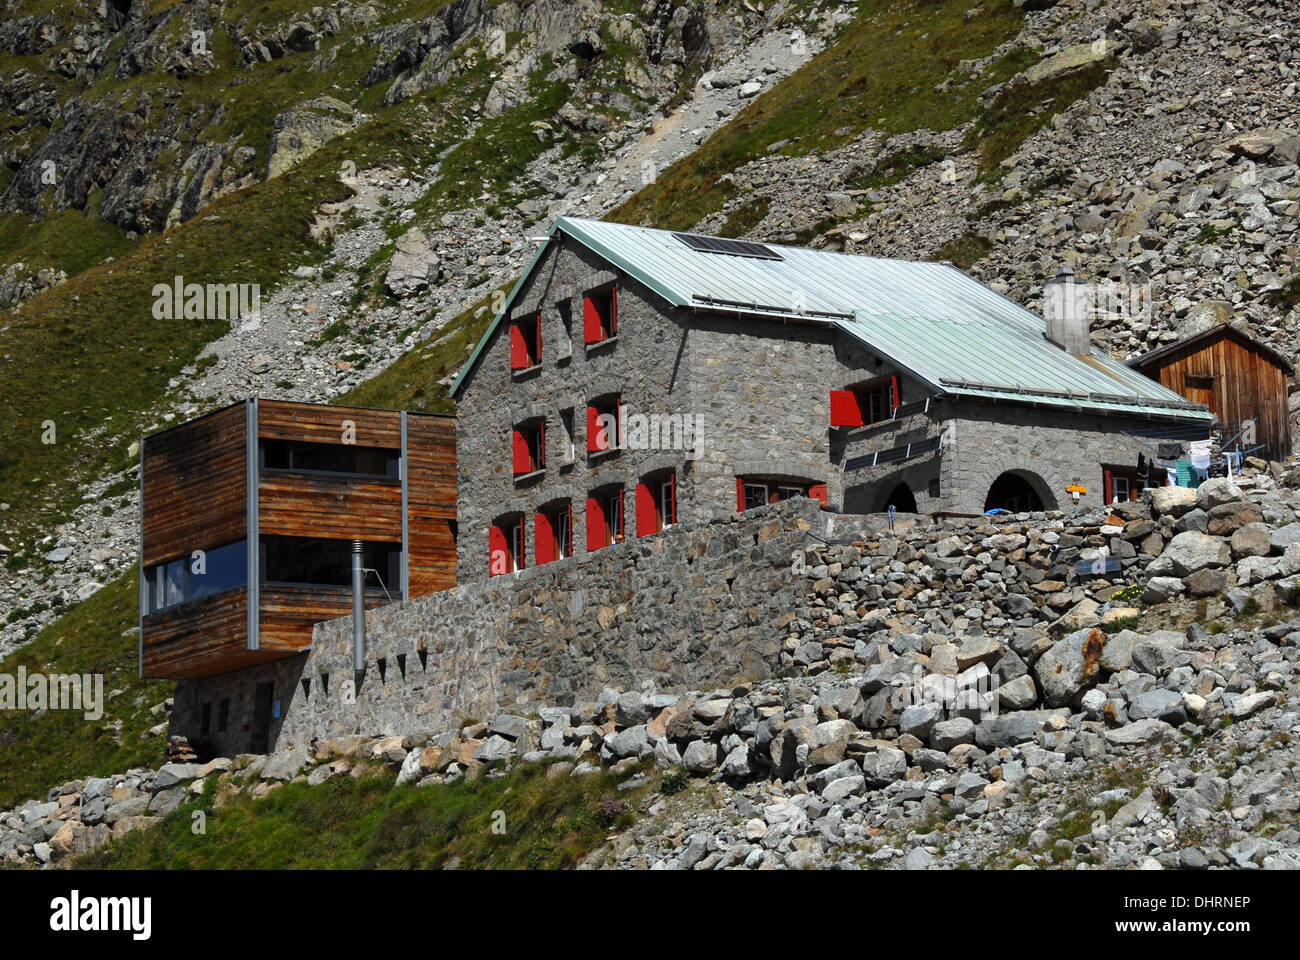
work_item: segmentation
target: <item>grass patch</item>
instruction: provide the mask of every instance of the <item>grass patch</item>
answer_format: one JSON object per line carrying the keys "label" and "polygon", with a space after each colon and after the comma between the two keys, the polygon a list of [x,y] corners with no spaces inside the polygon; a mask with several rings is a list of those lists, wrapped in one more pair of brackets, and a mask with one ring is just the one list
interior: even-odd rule
{"label": "grass patch", "polygon": [[752,230],[767,216],[770,208],[770,202],[768,198],[757,198],[740,205],[730,212],[727,219],[718,230],[718,235],[725,237],[734,238],[740,237]]}
{"label": "grass patch", "polygon": [[1046,125],[1057,115],[1104,83],[1111,68],[1110,63],[1098,63],[1084,69],[1038,84],[1018,84],[1004,88],[977,120],[966,140],[967,149],[980,149],[980,172],[986,178],[1029,137]]}
{"label": "grass patch", "polygon": [[37,715],[30,711],[0,711],[0,810],[31,799],[43,799],[50,788],[74,778],[106,775],[139,765],[161,764],[165,737],[143,738],[143,734],[166,717],[154,717],[149,709],[173,694],[173,681],[139,680],[136,638],[138,578],[133,571],[111,583],[43,629],[33,641],[0,664],[0,674],[16,675],[20,665],[30,673],[103,674],[104,714],[98,721],[86,720],[82,711],[54,710]]}
{"label": "grass patch", "polygon": [[944,245],[935,251],[934,259],[950,261],[963,271],[968,269],[991,252],[994,244],[984,236],[968,231],[960,237]]}
{"label": "grass patch", "polygon": [[[616,789],[624,777],[604,771],[586,776],[546,778],[547,764],[523,765],[500,777],[426,787],[394,787],[391,772],[361,778],[337,777],[317,787],[291,782],[258,801],[243,793],[214,810],[214,790],[185,804],[151,829],[134,832],[92,855],[77,859],[76,867],[95,869],[437,869],[453,865],[468,869],[560,869],[574,867],[582,857],[604,841],[609,832],[632,824],[636,804],[651,787],[647,785],[621,794]],[[191,813],[198,808],[208,811],[206,836],[191,834]]]}
{"label": "grass patch", "polygon": [[455,414],[455,403],[447,394],[446,378],[460,370],[493,318],[492,303],[499,295],[502,299],[513,285],[512,281],[468,308],[441,328],[434,339],[415,346],[375,377],[360,384],[336,401],[343,404],[447,414]]}
{"label": "grass patch", "polygon": [[1295,307],[1300,304],[1300,274],[1294,274],[1278,289],[1270,292],[1266,298],[1269,303],[1284,312],[1288,312]]}

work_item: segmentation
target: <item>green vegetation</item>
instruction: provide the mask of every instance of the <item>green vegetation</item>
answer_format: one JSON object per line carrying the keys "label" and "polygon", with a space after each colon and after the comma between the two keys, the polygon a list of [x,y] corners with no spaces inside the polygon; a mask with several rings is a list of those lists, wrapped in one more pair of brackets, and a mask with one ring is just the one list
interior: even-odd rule
{"label": "green vegetation", "polygon": [[0,214],[0,267],[22,261],[30,274],[43,267],[62,270],[72,276],[110,257],[119,257],[136,245],[121,228],[99,219],[96,202],[89,211],[65,210],[51,214],[39,221],[23,215],[11,213]]}
{"label": "green vegetation", "polygon": [[[426,787],[394,787],[391,771],[358,778],[341,776],[315,787],[299,782],[282,786],[260,801],[241,793],[216,806],[215,778],[203,795],[181,806],[153,828],[135,832],[76,863],[79,868],[153,869],[436,869],[452,865],[467,869],[559,869],[572,867],[610,833],[634,823],[634,809],[650,785],[619,793],[616,786],[627,778],[607,771],[584,776],[547,777],[548,765],[521,765],[505,775]],[[194,810],[206,811],[206,834],[195,836],[191,828]]]}
{"label": "green vegetation", "polygon": [[1100,63],[1039,84],[1008,85],[996,96],[989,108],[980,115],[966,142],[967,149],[980,149],[980,171],[986,177],[991,177],[1003,160],[1015,152],[1026,139],[1051,121],[1055,116],[1104,83],[1111,67],[1109,63]]}
{"label": "green vegetation", "polygon": [[1101,626],[1102,631],[1107,634],[1116,634],[1124,630],[1137,630],[1141,622],[1140,618],[1136,616],[1131,616],[1127,617],[1119,617],[1105,623]]}
{"label": "green vegetation", "polygon": [[1142,584],[1132,584],[1121,588],[1112,593],[1108,599],[1110,602],[1129,602],[1138,599],[1143,593],[1145,589]]}
{"label": "green vegetation", "polygon": [[993,243],[984,236],[968,231],[960,237],[940,247],[934,254],[933,259],[950,261],[960,269],[967,270],[977,262],[985,257],[993,248]]}
{"label": "green vegetation", "polygon": [[442,382],[461,368],[493,318],[493,301],[502,302],[513,285],[512,281],[471,306],[440,329],[436,338],[414,347],[375,377],[362,383],[337,400],[341,404],[452,414],[456,411],[454,401],[447,395],[448,385]]}
{"label": "green vegetation", "polygon": [[1300,304],[1300,274],[1294,274],[1286,280],[1280,288],[1270,293],[1267,298],[1269,303],[1277,307],[1283,312],[1287,312]]}
{"label": "green vegetation", "polygon": [[768,214],[770,207],[770,201],[766,198],[758,198],[746,202],[730,212],[727,219],[717,231],[720,236],[735,238],[744,235],[757,226]]}
{"label": "green vegetation", "polygon": [[779,151],[790,156],[839,148],[870,127],[890,136],[919,129],[948,130],[976,116],[979,92],[990,83],[1005,79],[1025,65],[1025,54],[1012,54],[977,82],[955,73],[961,60],[983,58],[1019,32],[1023,17],[1010,0],[995,0],[983,6],[979,14],[967,20],[967,0],[861,0],[858,16],[833,44],[776,87],[762,95],[688,157],[678,162],[610,215],[613,220],[687,230],[705,216],[721,208],[737,188],[721,178],[766,153],[773,144],[786,141]]}
{"label": "green vegetation", "polygon": [[175,685],[168,681],[141,681],[137,674],[137,575],[133,572],[114,581],[43,629],[31,643],[0,664],[0,673],[16,676],[20,666],[30,673],[103,674],[103,717],[88,721],[82,711],[0,711],[0,810],[31,799],[44,798],[49,788],[75,778],[106,775],[138,765],[157,765],[162,762],[163,737],[148,737],[145,731],[167,718],[151,714],[149,709],[171,696]]}

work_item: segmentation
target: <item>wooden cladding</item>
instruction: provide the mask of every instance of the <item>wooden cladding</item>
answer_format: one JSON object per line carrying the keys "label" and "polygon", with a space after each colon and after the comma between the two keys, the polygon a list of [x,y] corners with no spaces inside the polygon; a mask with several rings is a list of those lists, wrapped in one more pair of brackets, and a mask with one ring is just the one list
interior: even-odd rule
{"label": "wooden cladding", "polygon": [[245,668],[278,659],[282,654],[247,650],[245,645],[247,588],[238,589],[145,616],[143,622],[142,667],[144,677],[175,679],[205,677]]}
{"label": "wooden cladding", "polygon": [[399,449],[401,441],[400,413],[373,409],[282,401],[260,400],[258,404],[258,438],[333,444],[349,443],[364,447]]}
{"label": "wooden cladding", "polygon": [[[314,623],[351,615],[352,609],[351,588],[343,587],[295,585],[278,587],[263,585],[260,594],[259,614],[260,620],[260,652],[272,652],[285,655],[304,651],[310,646]],[[387,597],[381,589],[368,589],[364,592],[367,610],[387,603]]]}
{"label": "wooden cladding", "polygon": [[[354,540],[405,545],[409,597],[454,587],[456,576],[456,459],[454,418],[419,414],[406,415],[405,489],[402,478],[299,469],[263,469],[249,462],[249,451],[267,440],[389,450],[394,458],[403,446],[402,415],[398,412],[279,401],[256,401],[256,443],[249,443],[250,403],[240,403],[146,439],[143,444],[142,562],[146,567],[247,538],[255,544],[262,536],[287,536],[334,542]],[[351,614],[351,588],[337,586],[267,585],[258,579],[248,585],[142,616],[141,665],[143,677],[201,677],[237,670],[297,653],[309,647],[314,623]],[[367,609],[401,597],[401,583],[390,582],[387,595],[370,580],[366,592]],[[249,480],[256,484],[254,530],[248,530]],[[250,592],[259,600],[250,612]]]}
{"label": "wooden cladding", "polygon": [[411,598],[455,587],[457,562],[455,537],[453,531],[457,515],[456,493],[457,489],[456,462],[455,418],[408,413],[407,418],[408,581]]}
{"label": "wooden cladding", "polygon": [[288,474],[264,474],[259,481],[259,532],[264,535],[393,541],[401,542],[401,480],[369,480]]}
{"label": "wooden cladding", "polygon": [[241,539],[246,536],[246,416],[244,404],[238,404],[146,439],[143,444],[143,564],[148,566]]}

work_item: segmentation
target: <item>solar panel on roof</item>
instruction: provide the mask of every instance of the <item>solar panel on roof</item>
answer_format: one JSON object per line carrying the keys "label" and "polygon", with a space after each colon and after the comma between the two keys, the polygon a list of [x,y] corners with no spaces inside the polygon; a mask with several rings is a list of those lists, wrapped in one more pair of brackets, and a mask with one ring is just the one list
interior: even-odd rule
{"label": "solar panel on roof", "polygon": [[673,236],[696,251],[701,252],[770,260],[782,260],[781,255],[767,246],[754,242],[683,233],[674,233]]}

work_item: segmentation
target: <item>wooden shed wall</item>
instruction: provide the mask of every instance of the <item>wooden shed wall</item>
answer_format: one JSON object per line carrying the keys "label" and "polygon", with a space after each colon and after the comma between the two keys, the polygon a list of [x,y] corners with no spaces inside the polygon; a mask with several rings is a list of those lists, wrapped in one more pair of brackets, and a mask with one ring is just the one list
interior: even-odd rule
{"label": "wooden shed wall", "polygon": [[[1258,425],[1258,441],[1266,446],[1262,452],[1267,458],[1281,460],[1289,456],[1291,449],[1287,395],[1287,372],[1262,350],[1228,333],[1207,342],[1190,344],[1141,367],[1145,374],[1191,401],[1208,403],[1219,420],[1230,423],[1255,417]],[[1212,388],[1197,388],[1193,378],[1214,376]]]}
{"label": "wooden shed wall", "polygon": [[244,538],[247,532],[246,453],[246,408],[241,403],[144,440],[143,527],[142,555],[145,567],[184,556],[199,548],[205,550]]}

